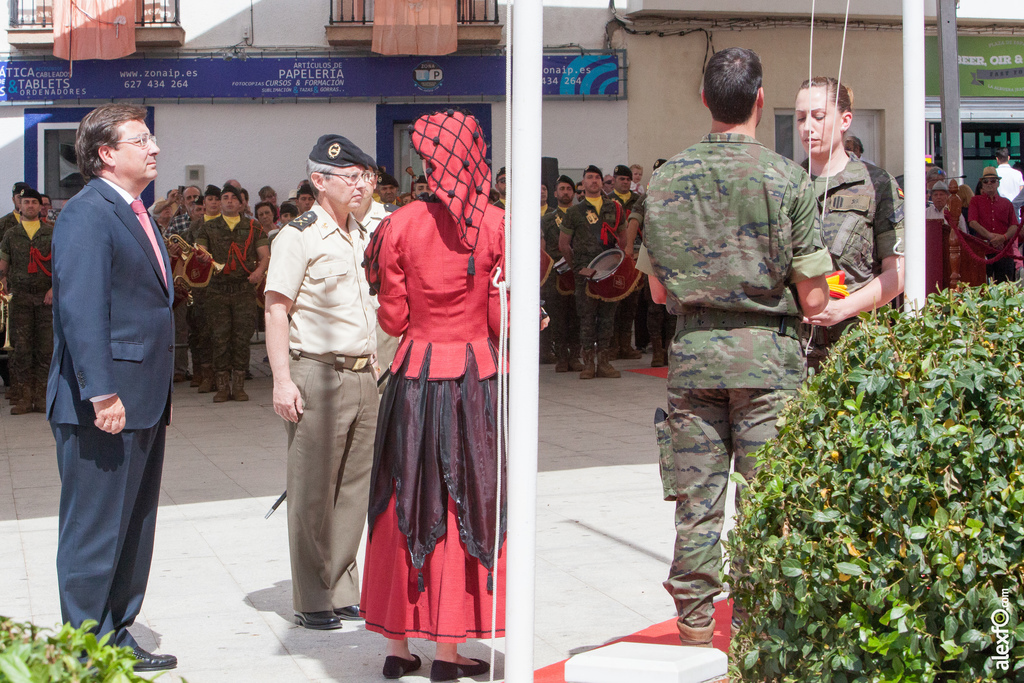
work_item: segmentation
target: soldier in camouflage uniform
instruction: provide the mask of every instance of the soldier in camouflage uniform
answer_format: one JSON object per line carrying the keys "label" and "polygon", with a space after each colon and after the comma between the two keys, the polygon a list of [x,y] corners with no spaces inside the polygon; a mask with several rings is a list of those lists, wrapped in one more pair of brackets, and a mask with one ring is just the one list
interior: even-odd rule
{"label": "soldier in camouflage uniform", "polygon": [[213,351],[213,365],[217,389],[213,402],[223,402],[232,398],[237,401],[247,401],[248,397],[244,390],[245,374],[249,361],[249,343],[257,324],[258,307],[254,290],[266,273],[270,258],[269,239],[256,220],[240,215],[242,200],[241,191],[232,185],[226,185],[221,192],[221,216],[204,222],[197,231],[195,243],[208,249],[216,262],[225,264],[223,271],[213,276],[205,294],[205,310],[210,329]]}
{"label": "soldier in camouflage uniform", "polygon": [[[617,246],[619,229],[624,227],[622,206],[602,196],[603,174],[598,167],[591,164],[584,173],[584,199],[568,209],[560,228],[559,243],[560,252],[572,266],[576,276],[576,301],[584,368],[580,374],[581,380],[599,377],[618,378],[621,374],[609,362],[612,348],[616,302],[609,302],[591,297],[587,291],[587,281],[595,272],[589,268],[590,262],[603,252]],[[595,344],[598,362],[595,368]]]}
{"label": "soldier in camouflage uniform", "polygon": [[662,166],[651,179],[646,207],[644,268],[650,272],[654,301],[667,301],[668,311],[678,316],[679,329],[671,346],[668,383],[669,416],[657,425],[665,498],[676,501],[676,539],[674,559],[665,586],[675,600],[682,644],[709,646],[714,632],[713,599],[721,590],[721,537],[730,464],[735,459],[735,471],[748,478],[754,470],[753,452],[776,434],[775,421],[784,401],[794,393],[804,378],[804,360],[797,330],[803,315],[823,311],[828,297],[826,278],[832,262],[821,243],[810,180],[801,168],[757,142],[753,136],[763,108],[760,59],[753,51],[732,47],[713,55],[707,66],[701,95],[713,118],[711,134]]}
{"label": "soldier in camouflage uniform", "polygon": [[848,155],[842,138],[853,120],[853,96],[846,87],[832,77],[817,77],[802,84],[795,105],[797,125],[808,159],[819,215],[823,215],[822,230],[823,241],[832,256],[834,269],[844,271],[848,294],[845,298],[830,300],[827,310],[809,320],[813,325],[808,361],[810,367],[817,368],[846,329],[857,321],[859,314],[886,304],[903,291],[902,255],[898,249],[903,236],[903,195],[894,178],[885,171]]}
{"label": "soldier in camouflage uniform", "polygon": [[47,379],[53,347],[52,314],[51,249],[52,225],[40,219],[41,197],[35,189],[25,188],[20,191],[20,219],[18,225],[7,230],[0,241],[0,272],[7,280],[11,296],[9,312],[13,350],[11,357],[10,370],[13,381],[20,389],[11,411],[12,415],[44,411]]}
{"label": "soldier in camouflage uniform", "polygon": [[[676,326],[676,316],[668,312],[665,305],[661,303],[650,302],[647,311],[646,323],[652,347],[652,354],[651,367],[666,367],[668,363],[667,351],[675,334]],[[647,195],[642,195],[640,200],[634,206],[628,218],[626,244],[629,249],[632,235],[642,234],[646,210]],[[650,298],[649,289],[645,289],[641,294],[645,297]],[[655,166],[655,171],[660,166]]]}
{"label": "soldier in camouflage uniform", "polygon": [[[621,359],[638,359],[642,357],[642,353],[632,345],[634,320],[636,320],[641,298],[647,296],[644,286],[639,286],[627,296],[619,301],[616,310],[611,356]],[[624,165],[617,165],[613,172],[613,190],[607,197],[623,206],[623,217],[622,224],[625,226],[632,211],[641,199],[641,195],[631,190],[632,176],[632,169]],[[635,254],[635,249],[640,246],[638,241],[633,247],[631,255]],[[638,329],[637,338],[644,337]],[[625,247],[625,236],[622,242]],[[644,321],[646,326],[646,315]]]}
{"label": "soldier in camouflage uniform", "polygon": [[[576,308],[575,291],[575,281],[568,292],[561,291],[558,286],[559,274],[554,269],[542,286],[541,296],[544,301],[544,306],[550,317],[550,332],[556,358],[555,371],[560,373],[569,371],[580,372],[585,368],[579,361],[580,346],[579,320]],[[559,247],[560,230],[575,195],[574,182],[567,176],[563,175],[558,178],[554,195],[557,203],[557,207],[549,211],[542,217],[541,225],[544,248],[553,261],[557,262],[562,256]]]}
{"label": "soldier in camouflage uniform", "polygon": [[0,218],[0,240],[9,228],[18,226],[20,222],[20,200],[22,191],[28,189],[33,189],[26,183],[22,182],[18,182],[14,184],[12,191],[12,201],[14,205],[14,210]]}
{"label": "soldier in camouflage uniform", "polygon": [[[193,383],[198,389],[198,393],[208,393],[214,390],[214,380],[212,339],[206,311],[206,288],[193,288],[191,292],[192,296],[192,303],[188,308],[186,319],[189,329],[189,344],[193,366]],[[209,184],[203,196],[203,213],[192,221],[190,228],[184,236],[187,242],[194,245],[198,232],[205,222],[217,219],[221,216],[220,198],[221,194],[220,188]]]}

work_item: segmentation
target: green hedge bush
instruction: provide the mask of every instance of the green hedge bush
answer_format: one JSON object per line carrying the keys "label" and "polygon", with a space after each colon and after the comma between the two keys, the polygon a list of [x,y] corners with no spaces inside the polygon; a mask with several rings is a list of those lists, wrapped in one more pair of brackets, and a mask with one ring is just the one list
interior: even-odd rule
{"label": "green hedge bush", "polygon": [[845,682],[1024,680],[1024,627],[1019,618],[1024,597],[1022,554],[1024,498],[1024,293],[1014,284],[933,294],[920,316],[882,312],[848,331],[821,372],[805,385],[781,417],[779,438],[759,451],[762,467],[745,492],[729,543],[730,555],[745,559],[746,573],[735,570],[729,580],[736,606],[750,615],[732,641],[731,675],[744,681]]}
{"label": "green hedge bush", "polygon": [[[133,670],[135,659],[130,648],[107,645],[108,634],[99,640],[89,629],[95,627],[95,622],[87,621],[77,630],[66,624],[58,631],[40,628],[28,623],[22,623],[0,616],[0,683],[100,682],[105,683],[146,683],[146,679],[135,674]],[[84,660],[78,659],[84,653]]]}

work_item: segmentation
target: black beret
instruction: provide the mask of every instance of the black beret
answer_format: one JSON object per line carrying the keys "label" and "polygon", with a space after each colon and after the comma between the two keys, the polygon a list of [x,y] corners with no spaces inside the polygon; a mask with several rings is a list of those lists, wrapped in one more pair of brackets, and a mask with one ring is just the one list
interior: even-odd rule
{"label": "black beret", "polygon": [[600,175],[603,179],[604,175],[601,169],[595,165],[591,164],[585,169],[584,174],[585,175],[588,173],[595,173]]}
{"label": "black beret", "polygon": [[613,173],[614,177],[626,176],[632,178],[632,171],[627,165],[619,165],[615,166]]}
{"label": "black beret", "polygon": [[[368,157],[361,149],[345,137],[334,134],[328,134],[320,137],[308,156],[311,161],[337,167],[347,167],[357,165],[366,166]],[[371,168],[376,165],[371,164]]]}
{"label": "black beret", "polygon": [[568,176],[563,174],[559,176],[555,184],[555,186],[562,183],[566,183],[575,188],[575,182]]}
{"label": "black beret", "polygon": [[221,195],[221,189],[214,185],[208,185],[204,193],[204,197],[215,197],[219,198]]}
{"label": "black beret", "polygon": [[414,184],[427,184],[427,181],[424,175],[418,175],[414,181]]}
{"label": "black beret", "polygon": [[399,184],[396,178],[386,172],[380,172],[380,178],[379,185],[384,186],[391,186],[398,187]]}
{"label": "black beret", "polygon": [[303,182],[299,187],[296,193],[296,197],[303,195],[308,195],[315,196],[314,192],[311,185],[307,182]]}
{"label": "black beret", "polygon": [[225,194],[233,194],[240,202],[243,198],[242,190],[231,184],[229,184],[224,186],[220,193],[221,197]]}
{"label": "black beret", "polygon": [[371,156],[365,153],[362,154],[363,160],[362,166],[363,164],[367,169],[375,171],[377,170],[377,164],[375,159]]}
{"label": "black beret", "polygon": [[506,169],[504,166],[500,168],[495,176],[495,179],[506,176]]}
{"label": "black beret", "polygon": [[666,163],[668,163],[666,159],[661,158],[657,160],[656,161],[652,168],[652,170],[656,170]]}
{"label": "black beret", "polygon": [[21,181],[15,183],[12,189],[12,195],[18,195],[23,189],[30,188],[30,186],[28,183]]}
{"label": "black beret", "polygon": [[35,199],[41,203],[42,195],[38,191],[26,185],[25,187],[20,190],[19,195],[22,199],[28,198]]}

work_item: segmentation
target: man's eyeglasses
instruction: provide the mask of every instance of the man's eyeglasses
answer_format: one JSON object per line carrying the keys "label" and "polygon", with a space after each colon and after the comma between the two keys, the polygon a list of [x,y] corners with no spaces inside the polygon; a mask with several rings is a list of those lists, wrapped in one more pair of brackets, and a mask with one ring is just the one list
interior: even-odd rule
{"label": "man's eyeglasses", "polygon": [[322,175],[338,177],[344,181],[349,186],[354,186],[361,180],[367,183],[371,183],[376,179],[377,175],[375,172],[369,171],[363,171],[365,172],[346,174],[341,173],[321,172]]}
{"label": "man's eyeglasses", "polygon": [[987,178],[989,179],[985,179],[981,180],[982,184],[988,184],[999,183],[999,179],[997,178]]}
{"label": "man's eyeglasses", "polygon": [[121,140],[114,143],[114,147],[118,144],[125,143],[132,144],[140,148],[145,149],[150,144],[157,145],[157,140],[156,136],[149,133],[144,133],[129,139]]}

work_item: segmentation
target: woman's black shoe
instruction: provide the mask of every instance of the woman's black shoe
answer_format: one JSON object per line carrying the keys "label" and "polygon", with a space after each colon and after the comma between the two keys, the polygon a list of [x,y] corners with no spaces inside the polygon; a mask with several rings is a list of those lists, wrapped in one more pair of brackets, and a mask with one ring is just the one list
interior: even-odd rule
{"label": "woman's black shoe", "polygon": [[421,662],[419,656],[413,654],[413,659],[411,660],[396,656],[387,656],[383,668],[383,676],[387,679],[397,679],[420,668]]}
{"label": "woman's black shoe", "polygon": [[488,663],[478,659],[473,659],[475,664],[466,665],[439,660],[434,660],[431,667],[430,680],[435,683],[445,681],[452,681],[464,676],[467,677],[477,676],[488,672],[489,668]]}

